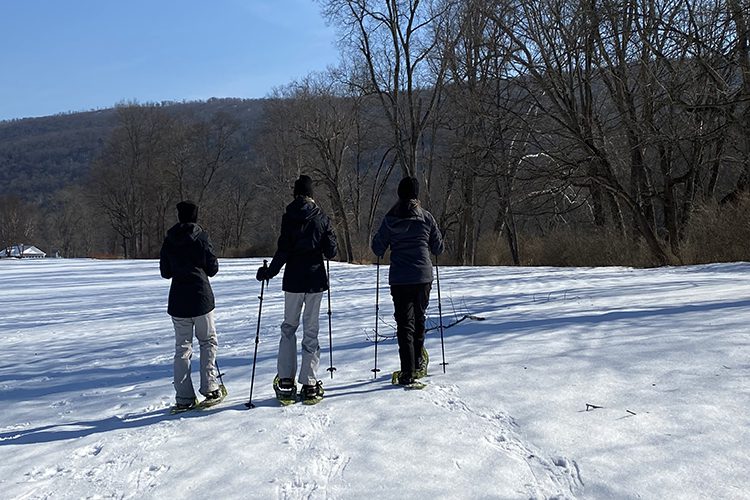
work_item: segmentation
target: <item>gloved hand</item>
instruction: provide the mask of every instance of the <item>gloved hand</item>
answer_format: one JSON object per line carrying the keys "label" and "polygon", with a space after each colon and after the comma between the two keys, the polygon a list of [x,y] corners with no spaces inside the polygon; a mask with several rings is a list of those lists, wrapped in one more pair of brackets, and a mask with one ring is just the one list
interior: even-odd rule
{"label": "gloved hand", "polygon": [[259,268],[256,274],[256,279],[259,281],[267,281],[271,278],[270,275],[269,268],[265,266]]}

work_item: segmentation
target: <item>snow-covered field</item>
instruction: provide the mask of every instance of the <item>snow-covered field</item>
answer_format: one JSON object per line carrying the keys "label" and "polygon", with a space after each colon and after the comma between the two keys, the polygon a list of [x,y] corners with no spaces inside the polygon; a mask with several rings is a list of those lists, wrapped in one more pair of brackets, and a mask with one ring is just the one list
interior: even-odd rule
{"label": "snow-covered field", "polygon": [[[432,364],[425,391],[405,391],[390,385],[390,371],[398,368],[396,340],[384,340],[378,345],[380,374],[374,380],[375,267],[331,263],[335,378],[323,370],[329,363],[325,298],[321,318],[322,378],[327,398],[317,406],[277,406],[271,388],[283,305],[280,278],[272,280],[264,299],[252,409],[247,410],[260,286],[253,278],[261,259],[220,260],[220,273],[213,280],[220,345],[219,362],[230,395],[222,405],[209,411],[170,415],[173,330],[165,309],[169,282],[159,277],[157,261],[34,260],[0,260],[0,399],[0,498],[506,498],[749,498],[750,489],[750,263],[639,270],[627,268],[440,268],[444,323],[448,325],[470,313],[485,320],[466,319],[444,331],[447,374],[442,374],[439,331],[429,331],[427,342]],[[379,333],[393,337],[392,305],[385,282],[388,269],[381,269]],[[428,327],[437,324],[437,295],[434,285]]]}

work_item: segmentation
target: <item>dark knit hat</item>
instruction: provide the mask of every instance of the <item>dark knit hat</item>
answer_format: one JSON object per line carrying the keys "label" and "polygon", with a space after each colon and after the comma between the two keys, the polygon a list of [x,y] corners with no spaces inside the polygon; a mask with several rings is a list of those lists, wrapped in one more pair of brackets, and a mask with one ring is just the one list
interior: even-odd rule
{"label": "dark knit hat", "polygon": [[398,188],[398,195],[399,199],[404,200],[409,200],[418,198],[419,190],[419,180],[415,177],[404,177],[400,182]]}
{"label": "dark knit hat", "polygon": [[185,200],[178,203],[176,207],[178,212],[178,219],[180,223],[196,223],[198,214],[198,206],[193,202],[189,200]]}
{"label": "dark knit hat", "polygon": [[313,197],[313,184],[312,180],[309,176],[305,175],[300,175],[300,177],[295,181],[294,185],[294,189],[293,193],[295,197],[300,196]]}

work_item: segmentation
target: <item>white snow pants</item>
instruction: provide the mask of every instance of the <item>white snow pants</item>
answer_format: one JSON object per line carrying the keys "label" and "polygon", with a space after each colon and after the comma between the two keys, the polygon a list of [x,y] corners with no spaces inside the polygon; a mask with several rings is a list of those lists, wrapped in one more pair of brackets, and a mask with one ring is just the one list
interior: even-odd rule
{"label": "white snow pants", "polygon": [[318,340],[320,307],[323,292],[309,293],[299,293],[285,292],[285,298],[284,321],[281,325],[281,335],[277,362],[278,378],[294,378],[297,371],[297,339],[296,332],[300,322],[300,314],[302,313],[303,334],[302,345],[302,356],[298,380],[302,385],[315,385],[317,381],[316,373],[319,365],[320,357],[320,349]]}
{"label": "white snow pants", "polygon": [[175,333],[174,378],[174,383],[177,403],[191,403],[196,397],[191,377],[191,368],[193,333],[198,340],[200,351],[200,393],[205,396],[218,388],[217,375],[215,361],[218,344],[213,311],[204,315],[191,318],[184,318],[172,317]]}

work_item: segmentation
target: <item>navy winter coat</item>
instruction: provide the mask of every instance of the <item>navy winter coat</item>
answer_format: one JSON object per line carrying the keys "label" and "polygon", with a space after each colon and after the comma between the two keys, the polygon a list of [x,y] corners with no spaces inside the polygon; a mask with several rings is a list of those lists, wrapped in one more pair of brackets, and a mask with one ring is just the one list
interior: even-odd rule
{"label": "navy winter coat", "polygon": [[276,252],[270,265],[268,275],[270,279],[278,274],[282,266],[286,265],[283,278],[282,290],[287,292],[302,293],[322,292],[328,289],[328,282],[324,259],[331,259],[337,255],[337,242],[328,217],[310,197],[297,196],[287,207],[281,222],[281,229]]}
{"label": "navy winter coat", "polygon": [[160,271],[163,278],[172,279],[169,293],[168,312],[172,317],[187,318],[201,316],[213,310],[215,306],[214,297],[208,278],[218,274],[218,261],[214,253],[207,233],[196,223],[179,223],[168,230],[160,252]]}
{"label": "navy winter coat", "polygon": [[410,200],[405,202],[399,201],[386,215],[373,239],[371,247],[374,253],[379,257],[383,257],[387,248],[391,248],[389,279],[389,285],[401,285],[431,283],[433,278],[430,254],[439,255],[445,250],[442,236],[432,215],[426,210],[422,208],[417,200]]}

